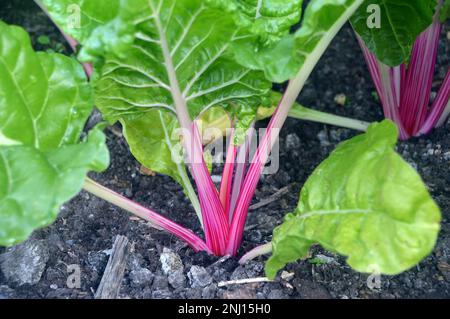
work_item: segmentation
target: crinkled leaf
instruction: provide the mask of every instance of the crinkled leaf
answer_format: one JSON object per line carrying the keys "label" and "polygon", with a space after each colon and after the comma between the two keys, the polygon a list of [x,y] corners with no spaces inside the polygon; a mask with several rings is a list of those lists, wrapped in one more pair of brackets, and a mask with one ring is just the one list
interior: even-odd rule
{"label": "crinkled leaf", "polygon": [[364,0],[312,0],[306,9],[301,27],[295,34],[289,34],[284,36],[281,40],[269,45],[261,45],[245,37],[236,41],[234,48],[235,57],[238,62],[250,68],[264,71],[267,78],[274,82],[280,83],[293,78],[298,73],[301,68],[308,68],[312,66],[307,63],[307,57],[315,58],[318,52],[322,52],[324,46],[327,46],[344,24],[361,4]]}
{"label": "crinkled leaf", "polygon": [[237,40],[233,42],[232,49],[236,59],[242,65],[255,70],[264,70],[268,79],[274,82],[283,82],[296,72],[299,66],[293,58],[294,46],[295,42],[289,33],[292,26],[299,22],[302,12],[302,6],[303,0],[269,0],[265,1],[259,0],[209,0],[210,4],[217,6],[232,14],[236,22],[241,28],[237,36]]}
{"label": "crinkled leaf", "polygon": [[[138,139],[138,135],[149,136],[144,130],[149,130],[153,127],[135,127],[137,118],[142,119],[146,118],[145,113],[158,109],[167,118],[171,116],[169,112],[175,112],[167,69],[161,45],[162,38],[167,41],[176,76],[183,95],[186,100],[192,120],[212,107],[221,107],[228,110],[238,107],[235,114],[239,123],[248,123],[249,108],[256,116],[256,109],[270,93],[271,83],[264,79],[261,72],[250,70],[236,63],[229,52],[229,48],[237,32],[237,28],[232,17],[220,10],[206,6],[202,0],[190,0],[180,1],[170,0],[161,2],[150,0],[141,9],[142,13],[141,22],[137,24],[137,39],[125,58],[107,56],[100,80],[96,84],[96,105],[100,108],[106,119],[112,122],[119,120],[126,127],[128,132],[135,131],[137,134],[128,134],[127,139],[130,145],[134,145],[134,154],[141,154],[138,159],[154,157]],[[179,181],[178,170],[159,170],[158,167],[174,167],[166,162],[157,164],[142,163],[154,171],[167,174]],[[152,143],[163,145],[165,140],[155,139]]]}
{"label": "crinkled leaf", "polygon": [[[377,57],[382,62],[390,66],[396,66],[408,61],[411,53],[413,44],[420,33],[424,31],[432,22],[433,10],[436,5],[436,0],[365,0],[364,2],[354,15],[351,20],[353,27],[363,39],[366,45]],[[372,21],[374,12],[369,10],[371,5],[375,5],[379,6],[380,20],[380,28],[374,27],[370,22]]]}
{"label": "crinkled leaf", "polygon": [[145,5],[146,0],[97,0],[93,1],[87,0],[39,0],[57,24],[66,33],[83,45],[79,59],[85,62],[92,61],[108,53],[113,53],[120,56],[124,56],[127,50],[134,40],[135,32],[135,24],[141,12],[141,8]]}
{"label": "crinkled leaf", "polygon": [[244,28],[251,34],[258,36],[260,41],[264,43],[278,41],[283,36],[289,32],[291,27],[300,21],[303,0],[206,0],[211,4],[227,11],[233,14],[236,22],[239,26]]}
{"label": "crinkled leaf", "polygon": [[278,270],[288,263],[307,256],[308,250],[313,243],[318,243],[328,250],[347,256],[347,263],[357,271],[372,273],[397,274],[415,265],[432,251],[439,231],[440,210],[430,196],[418,173],[393,150],[398,136],[396,125],[387,120],[381,123],[373,124],[366,133],[343,143],[315,170],[302,189],[298,206],[295,212],[288,215],[282,225],[275,229],[272,243],[273,247],[273,254],[266,265],[266,271],[269,277],[273,278]]}
{"label": "crinkled leaf", "polygon": [[28,35],[22,28],[9,26],[0,21],[0,101],[0,245],[11,245],[23,240],[35,229],[49,224],[55,219],[60,205],[75,195],[81,188],[88,170],[102,171],[108,166],[109,155],[105,145],[105,138],[102,132],[95,130],[90,134],[87,142],[78,144],[83,127],[93,107],[91,90],[81,65],[72,59],[58,54],[37,53],[33,51]]}

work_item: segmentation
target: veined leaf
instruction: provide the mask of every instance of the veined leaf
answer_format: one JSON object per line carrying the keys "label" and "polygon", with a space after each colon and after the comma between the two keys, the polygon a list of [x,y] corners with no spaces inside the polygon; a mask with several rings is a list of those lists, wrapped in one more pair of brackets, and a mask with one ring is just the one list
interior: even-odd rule
{"label": "veined leaf", "polygon": [[[411,53],[412,47],[419,34],[432,24],[433,10],[436,5],[436,0],[365,0],[359,9],[352,18],[351,22],[354,28],[363,39],[366,45],[377,57],[380,61],[390,66],[396,66],[408,61]],[[376,26],[377,18],[380,24]]]}
{"label": "veined leaf", "polygon": [[28,35],[22,28],[9,26],[0,21],[0,101],[0,245],[12,245],[25,239],[34,229],[50,224],[56,217],[59,206],[81,190],[86,173],[91,170],[102,171],[108,166],[109,158],[103,133],[97,130],[93,131],[86,142],[79,143],[82,129],[93,107],[92,93],[81,65],[70,58],[57,54],[37,53],[33,51]]}
{"label": "veined leaf", "polygon": [[32,146],[23,145],[17,146],[0,146],[0,245],[5,246],[16,244],[26,239],[35,229],[49,225],[56,219],[60,206],[76,195],[82,188],[86,174],[90,171],[102,171],[109,165],[109,155],[105,146],[105,137],[102,132],[95,130],[84,143],[63,146],[52,150],[42,151]]}
{"label": "veined leaf", "polygon": [[236,60],[243,65],[256,70],[263,70],[267,78],[274,82],[280,83],[293,78],[305,64],[307,57],[314,58],[316,52],[322,52],[322,45],[328,45],[330,39],[334,38],[341,27],[350,17],[361,4],[364,0],[311,0],[305,12],[302,24],[295,34],[287,34],[281,40],[269,45],[264,45],[256,44],[245,37],[237,41],[233,48]]}
{"label": "veined leaf", "polygon": [[270,83],[261,78],[260,73],[249,70],[235,63],[228,53],[228,49],[236,33],[236,27],[231,17],[216,9],[210,9],[200,0],[185,0],[181,1],[167,0],[163,1],[149,0],[143,11],[147,12],[147,18],[142,17],[143,22],[137,25],[138,33],[136,42],[123,59],[108,57],[102,72],[102,78],[97,84],[96,101],[108,119],[114,121],[126,115],[145,112],[152,108],[159,108],[174,111],[172,96],[160,41],[163,36],[168,43],[177,78],[184,98],[186,99],[191,117],[195,118],[203,111],[215,106],[229,107],[232,103],[239,104],[259,105],[262,98],[269,93]]}
{"label": "veined leaf", "polygon": [[[195,118],[213,107],[222,107],[228,110],[238,110],[234,113],[243,124],[248,122],[248,109],[252,110],[255,118],[257,108],[270,93],[271,83],[265,80],[261,72],[250,70],[236,63],[229,52],[229,48],[237,32],[237,28],[232,17],[220,10],[208,7],[202,0],[165,1],[149,0],[141,10],[142,14],[139,22],[136,26],[137,34],[136,41],[125,57],[107,56],[101,77],[96,84],[96,104],[110,122],[120,121],[126,127],[128,144],[133,145],[134,154],[141,154],[137,160],[156,156],[137,140],[138,134],[143,134],[148,138],[152,135],[139,130],[152,130],[152,125],[147,128],[142,126],[142,119],[148,119],[146,113],[163,114],[163,118],[170,118],[170,114],[175,112],[170,83],[161,41],[167,42],[176,77],[188,107],[191,118]],[[173,169],[175,164],[166,162],[171,158],[161,157],[157,159],[165,163],[142,163],[154,171],[167,174],[179,181],[178,169]],[[162,139],[162,134],[153,134],[151,144],[163,146],[166,142]],[[137,117],[140,121],[137,127]]]}
{"label": "veined leaf", "polygon": [[[28,34],[21,28],[7,25],[0,21],[0,86],[0,124],[2,135],[8,138],[43,150],[52,149],[65,144],[77,142],[86,120],[92,109],[93,101],[90,87],[86,80],[86,77],[78,62],[58,54],[35,53],[32,49]],[[59,121],[54,120],[59,117]]]}
{"label": "veined leaf", "polygon": [[277,271],[286,264],[307,256],[308,250],[313,243],[318,243],[328,250],[347,256],[347,263],[357,271],[370,273],[397,274],[410,268],[416,264],[432,251],[439,232],[440,212],[417,172],[393,150],[398,137],[397,127],[391,122],[387,121],[371,125],[367,133],[356,137],[339,145],[332,155],[319,166],[304,185],[296,211],[287,216],[285,222],[274,231],[272,256],[266,264],[266,271],[269,277],[274,277]]}

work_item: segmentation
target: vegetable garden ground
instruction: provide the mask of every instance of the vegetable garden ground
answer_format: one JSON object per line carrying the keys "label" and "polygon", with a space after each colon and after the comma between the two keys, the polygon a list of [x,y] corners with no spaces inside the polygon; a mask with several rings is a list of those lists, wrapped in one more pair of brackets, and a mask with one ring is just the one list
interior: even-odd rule
{"label": "vegetable garden ground", "polygon": [[[0,298],[93,298],[104,271],[115,236],[124,234],[133,244],[120,294],[121,298],[450,298],[450,292],[450,123],[427,136],[399,143],[398,152],[410,163],[417,168],[443,213],[442,227],[437,245],[433,253],[416,267],[398,276],[382,276],[379,288],[366,285],[368,275],[356,273],[347,266],[344,259],[320,249],[313,249],[310,259],[288,265],[282,277],[271,283],[247,284],[218,287],[218,282],[264,276],[262,260],[239,266],[236,259],[219,260],[204,254],[196,254],[183,243],[164,233],[153,229],[124,212],[84,192],[64,206],[56,223],[46,229],[35,232],[30,240],[23,245],[24,249],[37,246],[33,251],[37,267],[23,267],[27,273],[43,267],[42,277],[36,284],[19,286],[10,280],[0,270]],[[313,170],[334,148],[338,143],[355,135],[355,131],[289,119],[282,131],[280,142],[280,169],[276,174],[263,177],[253,203],[258,203],[268,198],[288,184],[290,191],[286,191],[274,202],[250,212],[241,253],[270,240],[273,228],[281,222],[284,215],[295,209],[300,188]],[[298,101],[306,106],[367,121],[377,121],[384,118],[363,58],[350,26],[346,26],[337,37],[315,70]],[[111,151],[112,164],[106,173],[92,176],[102,184],[146,206],[165,213],[178,222],[200,232],[200,227],[193,211],[186,209],[189,203],[179,186],[168,177],[141,174],[140,166],[130,154],[118,126],[108,130],[108,145]],[[31,33],[36,49],[68,52],[63,39],[41,11],[35,6],[23,6],[24,1],[10,1],[0,0],[0,19],[6,22],[23,26]],[[163,273],[160,258],[164,248],[170,248],[183,262],[183,271],[179,277],[170,279]],[[450,64],[450,26],[447,22],[442,36],[438,64],[439,78],[443,78]],[[67,289],[67,264],[81,266],[81,289]],[[337,104],[334,97],[344,93],[348,102],[343,106]],[[39,35],[49,35],[50,43],[42,39],[38,40]],[[172,267],[180,269],[181,265],[174,263]]]}

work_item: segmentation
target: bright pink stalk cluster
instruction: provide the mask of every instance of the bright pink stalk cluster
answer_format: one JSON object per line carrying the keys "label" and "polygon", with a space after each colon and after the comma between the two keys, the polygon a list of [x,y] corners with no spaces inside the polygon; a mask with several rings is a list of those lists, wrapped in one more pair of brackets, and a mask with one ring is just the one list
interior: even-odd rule
{"label": "bright pink stalk cluster", "polygon": [[443,124],[449,115],[450,109],[449,99],[450,95],[450,69],[448,72],[432,105],[430,106],[430,99],[442,25],[439,21],[439,11],[435,17],[432,25],[419,36],[414,45],[410,62],[396,67],[388,67],[378,60],[369,50],[358,35],[358,38],[383,107],[385,117],[395,122],[400,130],[400,138],[404,140],[414,136],[427,134],[435,127]]}

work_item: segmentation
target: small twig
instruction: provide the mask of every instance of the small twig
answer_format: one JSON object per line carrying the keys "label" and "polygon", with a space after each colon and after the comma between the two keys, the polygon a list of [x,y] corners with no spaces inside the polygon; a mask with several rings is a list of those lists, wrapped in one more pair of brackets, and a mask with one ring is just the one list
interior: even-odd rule
{"label": "small twig", "polygon": [[272,195],[249,207],[249,210],[255,210],[268,205],[278,200],[284,195],[288,193],[289,193],[290,187],[293,185],[289,185],[287,186],[282,188]]}
{"label": "small twig", "polygon": [[222,287],[230,285],[244,284],[259,283],[268,282],[272,282],[272,280],[271,280],[266,277],[256,277],[258,278],[238,279],[240,280],[223,281],[218,283],[218,287]]}
{"label": "small twig", "polygon": [[130,250],[129,240],[124,236],[117,236],[114,243],[110,257],[103,276],[95,295],[95,299],[115,299],[118,297],[122,280],[123,278],[126,266],[126,261],[128,254]]}
{"label": "small twig", "polygon": [[227,255],[222,257],[221,258],[212,264],[211,266],[216,266],[221,264],[231,258],[231,256]]}

